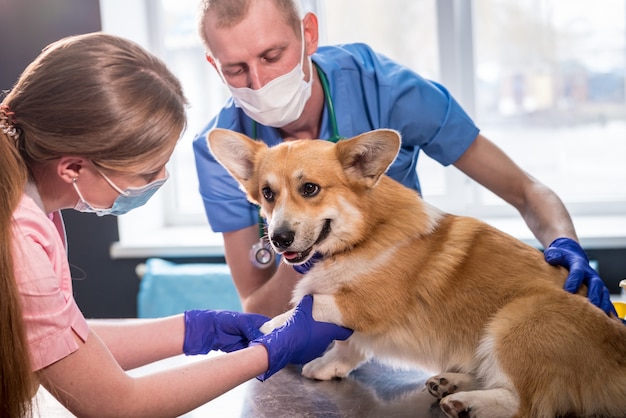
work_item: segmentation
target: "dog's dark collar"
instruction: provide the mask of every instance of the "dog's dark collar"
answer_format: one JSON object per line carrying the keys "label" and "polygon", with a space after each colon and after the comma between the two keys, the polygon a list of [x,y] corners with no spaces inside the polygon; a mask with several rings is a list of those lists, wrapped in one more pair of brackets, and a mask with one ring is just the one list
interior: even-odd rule
{"label": "dog's dark collar", "polygon": [[294,270],[301,274],[305,274],[306,273],[314,266],[316,262],[320,261],[322,259],[322,255],[320,253],[316,252],[308,261],[302,264],[297,265],[293,265]]}

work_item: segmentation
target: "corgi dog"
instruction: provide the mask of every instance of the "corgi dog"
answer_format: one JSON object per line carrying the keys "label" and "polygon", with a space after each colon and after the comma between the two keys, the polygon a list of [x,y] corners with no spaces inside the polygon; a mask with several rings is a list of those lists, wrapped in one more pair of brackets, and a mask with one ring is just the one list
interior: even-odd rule
{"label": "corgi dog", "polygon": [[[271,147],[230,130],[216,129],[210,132],[207,139],[211,152],[241,186],[250,201],[261,207],[272,246],[286,264],[310,266],[292,291],[294,305],[306,294],[314,295],[313,315],[316,320],[335,323],[355,330],[349,340],[334,343],[323,356],[303,366],[302,372],[305,377],[323,380],[342,378],[370,358],[392,365],[412,365],[438,374],[427,380],[426,387],[438,399],[446,416],[484,418],[581,416],[626,417],[626,327],[591,304],[584,295],[570,294],[562,289],[568,273],[566,269],[546,263],[540,251],[476,219],[444,213],[422,200],[419,194],[384,175],[400,149],[401,139],[397,131],[381,129],[334,143],[321,140],[293,140]],[[283,324],[292,312],[287,312],[270,320],[261,328],[264,333]]]}

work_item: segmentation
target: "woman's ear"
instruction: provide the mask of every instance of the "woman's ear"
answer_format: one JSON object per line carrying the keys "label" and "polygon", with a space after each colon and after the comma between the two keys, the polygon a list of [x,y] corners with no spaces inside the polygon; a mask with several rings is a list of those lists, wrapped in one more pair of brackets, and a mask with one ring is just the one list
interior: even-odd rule
{"label": "woman's ear", "polygon": [[60,158],[57,163],[56,168],[56,172],[65,182],[70,183],[76,178],[78,178],[81,173],[84,172],[87,160],[85,158],[73,156],[66,156]]}

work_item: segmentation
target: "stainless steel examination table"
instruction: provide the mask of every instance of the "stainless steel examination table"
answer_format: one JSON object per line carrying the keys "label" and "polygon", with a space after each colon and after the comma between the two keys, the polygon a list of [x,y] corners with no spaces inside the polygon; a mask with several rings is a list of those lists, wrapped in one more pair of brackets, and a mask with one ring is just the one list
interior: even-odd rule
{"label": "stainless steel examination table", "polygon": [[[346,379],[329,381],[312,381],[301,376],[299,367],[289,366],[264,382],[253,379],[182,417],[189,418],[212,417],[224,418],[233,417],[243,418],[262,417],[272,418],[295,417],[418,417],[435,418],[446,417],[440,410],[433,397],[424,389],[424,382],[430,375],[418,370],[396,370],[374,363],[367,363],[354,372]],[[50,418],[64,418],[73,416],[57,403],[45,390],[41,389],[38,394],[38,412],[35,416]],[[159,362],[128,372],[135,375],[147,374],[162,369],[195,361],[203,356],[186,357],[180,356]]]}

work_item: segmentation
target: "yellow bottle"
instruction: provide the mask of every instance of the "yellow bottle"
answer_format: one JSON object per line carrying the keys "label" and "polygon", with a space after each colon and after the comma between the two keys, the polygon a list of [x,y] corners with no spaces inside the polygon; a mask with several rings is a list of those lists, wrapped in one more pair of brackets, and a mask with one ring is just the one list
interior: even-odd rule
{"label": "yellow bottle", "polygon": [[[626,319],[626,302],[622,301],[615,301],[613,303],[617,312],[618,316],[623,319]],[[622,280],[621,281],[619,285],[623,288],[622,294],[624,295],[626,291],[626,279]]]}

